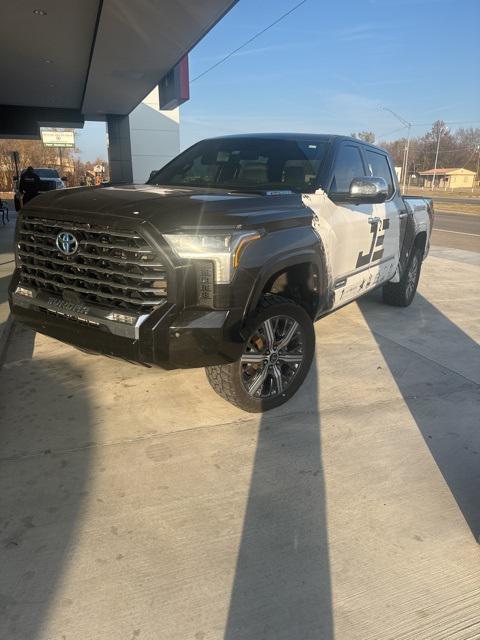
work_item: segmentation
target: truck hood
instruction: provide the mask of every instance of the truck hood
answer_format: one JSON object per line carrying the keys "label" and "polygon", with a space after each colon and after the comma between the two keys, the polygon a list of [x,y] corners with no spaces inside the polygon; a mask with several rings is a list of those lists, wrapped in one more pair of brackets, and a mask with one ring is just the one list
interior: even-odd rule
{"label": "truck hood", "polygon": [[179,230],[186,227],[208,226],[215,227],[253,228],[263,226],[283,228],[300,224],[306,218],[311,219],[311,211],[303,205],[301,195],[289,192],[236,192],[220,189],[208,189],[145,185],[122,185],[97,188],[74,188],[48,192],[37,197],[28,205],[27,210],[35,210],[48,217],[60,217],[64,211],[70,220],[73,214],[78,214],[79,220],[94,223],[98,221],[105,223],[107,218],[112,227],[127,219],[131,223],[148,222],[163,233]]}

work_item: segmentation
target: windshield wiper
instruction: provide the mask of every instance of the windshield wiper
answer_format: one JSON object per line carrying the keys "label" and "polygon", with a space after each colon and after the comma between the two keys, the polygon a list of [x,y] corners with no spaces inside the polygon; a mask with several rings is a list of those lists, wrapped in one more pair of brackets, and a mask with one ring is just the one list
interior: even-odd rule
{"label": "windshield wiper", "polygon": [[227,188],[230,193],[241,193],[265,195],[292,195],[298,193],[290,189],[260,189],[238,188]]}

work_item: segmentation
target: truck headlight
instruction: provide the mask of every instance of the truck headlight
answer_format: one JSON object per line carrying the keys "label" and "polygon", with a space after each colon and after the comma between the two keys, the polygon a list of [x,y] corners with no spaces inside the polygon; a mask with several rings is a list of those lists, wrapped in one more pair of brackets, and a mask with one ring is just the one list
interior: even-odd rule
{"label": "truck headlight", "polygon": [[257,232],[233,232],[228,234],[215,232],[209,233],[203,233],[196,234],[183,233],[167,234],[163,236],[174,251],[180,258],[192,260],[211,260],[214,264],[214,276],[216,284],[226,284],[231,282],[235,270],[238,266],[241,254],[248,243],[258,239],[262,236]]}

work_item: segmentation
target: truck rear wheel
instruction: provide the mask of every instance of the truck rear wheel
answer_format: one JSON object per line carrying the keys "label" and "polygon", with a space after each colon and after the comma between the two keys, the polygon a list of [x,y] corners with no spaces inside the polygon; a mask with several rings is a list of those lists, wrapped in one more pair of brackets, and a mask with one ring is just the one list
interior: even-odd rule
{"label": "truck rear wheel", "polygon": [[245,332],[248,337],[242,356],[239,361],[230,364],[206,367],[206,375],[211,386],[222,397],[233,404],[248,412],[260,412],[267,411],[288,401],[296,392],[303,382],[310,368],[315,348],[315,337],[312,319],[302,307],[277,295],[265,294],[256,312],[248,323]]}
{"label": "truck rear wheel", "polygon": [[405,307],[409,306],[414,299],[418,284],[421,268],[423,251],[419,247],[415,247],[411,254],[408,266],[399,283],[387,283],[383,288],[383,301],[387,304],[394,306]]}

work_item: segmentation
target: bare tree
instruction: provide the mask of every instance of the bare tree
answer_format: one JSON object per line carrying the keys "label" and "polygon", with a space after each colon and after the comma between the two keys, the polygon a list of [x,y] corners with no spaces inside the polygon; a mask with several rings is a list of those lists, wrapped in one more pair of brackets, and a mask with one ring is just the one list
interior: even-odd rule
{"label": "bare tree", "polygon": [[353,133],[352,132],[351,137],[356,138],[368,143],[373,144],[375,143],[375,136],[374,132],[364,130],[366,131],[361,131],[357,133]]}
{"label": "bare tree", "polygon": [[[0,191],[7,192],[12,190],[15,167],[11,153],[14,150],[19,152],[19,170],[21,171],[30,165],[34,167],[46,167],[55,168],[66,177],[68,186],[77,186],[85,175],[85,164],[79,159],[79,149],[69,148],[62,149],[62,157],[61,162],[58,148],[47,147],[39,140],[20,140],[0,139]],[[104,160],[97,158],[95,163],[101,162],[106,165]]]}
{"label": "bare tree", "polygon": [[[431,169],[434,164],[437,145],[440,141],[437,167],[452,168],[465,168],[475,171],[477,163],[477,150],[480,143],[480,128],[459,129],[455,131],[449,131],[442,120],[435,122],[426,134],[411,139],[410,143],[408,167],[407,171],[411,174],[419,171]],[[393,141],[380,143],[391,155],[396,165],[401,165],[406,143],[405,137]]]}

